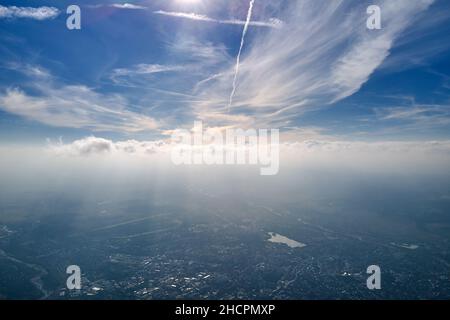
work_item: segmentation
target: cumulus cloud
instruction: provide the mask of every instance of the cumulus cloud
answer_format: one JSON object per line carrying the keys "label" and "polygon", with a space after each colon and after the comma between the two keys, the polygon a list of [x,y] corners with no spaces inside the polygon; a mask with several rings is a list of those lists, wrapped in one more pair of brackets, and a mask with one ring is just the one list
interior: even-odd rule
{"label": "cumulus cloud", "polygon": [[[215,19],[210,17],[206,15],[193,13],[177,12],[173,12],[167,11],[159,10],[154,12],[154,14],[191,20],[198,21],[216,23],[222,24],[239,25],[245,25],[246,21],[234,19],[223,20],[219,19]],[[272,18],[267,21],[250,21],[249,24],[250,26],[275,28],[279,29],[283,27],[283,21],[276,18]]]}
{"label": "cumulus cloud", "polygon": [[60,12],[58,8],[45,6],[39,7],[33,8],[35,7],[26,7],[8,6],[4,6],[0,5],[0,18],[25,18],[39,20],[43,20],[52,19],[58,16]]}
{"label": "cumulus cloud", "polygon": [[73,156],[113,155],[121,154],[122,155],[148,155],[165,152],[168,148],[168,144],[161,140],[149,141],[141,141],[133,140],[119,141],[115,142],[107,139],[92,136],[81,139],[66,144],[61,141],[55,143],[49,142],[48,146],[51,151],[58,155]]}

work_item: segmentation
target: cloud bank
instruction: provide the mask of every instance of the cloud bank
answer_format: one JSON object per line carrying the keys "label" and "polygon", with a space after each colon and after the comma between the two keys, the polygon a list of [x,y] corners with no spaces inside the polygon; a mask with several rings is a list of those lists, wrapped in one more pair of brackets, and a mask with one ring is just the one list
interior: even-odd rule
{"label": "cloud bank", "polygon": [[[283,153],[288,154],[294,153],[303,158],[309,154],[332,154],[337,155],[339,154],[350,157],[357,154],[371,156],[383,154],[387,156],[399,156],[409,158],[411,154],[419,155],[441,156],[450,157],[450,141],[446,140],[442,141],[392,141],[378,142],[356,141],[308,139],[303,141],[284,141],[280,146]],[[78,156],[101,155],[112,155],[119,153],[134,155],[144,155],[161,154],[170,152],[172,147],[177,145],[168,140],[157,140],[141,141],[133,140],[115,141],[93,136],[92,136],[66,143],[59,141],[55,143],[48,140],[48,145],[49,149],[61,155]],[[208,148],[207,144],[204,148]]]}

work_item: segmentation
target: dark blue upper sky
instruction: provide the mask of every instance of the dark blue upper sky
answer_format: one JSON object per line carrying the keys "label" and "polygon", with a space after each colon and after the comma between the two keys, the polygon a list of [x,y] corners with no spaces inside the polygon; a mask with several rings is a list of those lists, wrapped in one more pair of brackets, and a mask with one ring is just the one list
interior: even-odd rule
{"label": "dark blue upper sky", "polygon": [[[0,138],[3,143],[30,143],[63,137],[68,140],[93,135],[116,139],[157,139],[176,127],[191,127],[195,119],[200,119],[210,126],[271,127],[294,133],[301,138],[307,136],[330,136],[358,140],[440,140],[449,138],[450,112],[450,3],[444,0],[348,1],[281,1],[255,0],[248,32],[242,37],[250,1],[232,0],[164,0],[123,2],[117,1],[76,1],[81,8],[82,30],[67,30],[66,25],[66,9],[73,1],[8,1],[0,4]],[[366,25],[366,7],[372,4],[380,5],[382,30],[367,30]],[[241,40],[243,40],[235,93],[229,105]]]}

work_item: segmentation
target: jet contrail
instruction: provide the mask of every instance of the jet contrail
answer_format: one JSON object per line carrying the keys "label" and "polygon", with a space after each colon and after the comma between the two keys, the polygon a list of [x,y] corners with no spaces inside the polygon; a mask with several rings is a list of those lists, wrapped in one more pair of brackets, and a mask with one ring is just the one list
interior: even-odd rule
{"label": "jet contrail", "polygon": [[236,61],[235,74],[234,73],[233,87],[229,100],[228,111],[230,111],[235,93],[238,74],[239,72],[240,58],[243,46],[244,46],[245,37],[251,20],[252,15],[253,7],[255,0],[251,0],[249,4],[249,8],[246,21],[244,26],[239,50]]}

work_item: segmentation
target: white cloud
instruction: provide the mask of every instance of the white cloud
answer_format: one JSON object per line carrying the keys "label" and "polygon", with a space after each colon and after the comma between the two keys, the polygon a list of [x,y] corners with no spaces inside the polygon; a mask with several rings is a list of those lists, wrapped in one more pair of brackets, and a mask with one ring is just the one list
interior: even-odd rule
{"label": "white cloud", "polygon": [[9,62],[2,65],[0,65],[1,69],[2,68],[19,72],[29,77],[36,78],[50,78],[51,76],[50,72],[44,68],[40,66],[30,64],[26,64],[18,62]]}
{"label": "white cloud", "polygon": [[242,33],[240,45],[236,60],[235,70],[233,79],[232,88],[229,99],[229,103],[228,108],[230,109],[232,104],[236,89],[237,80],[239,73],[241,55],[245,42],[245,40],[249,25],[252,17],[253,11],[254,1],[256,0],[250,0],[249,7],[245,24]]}
{"label": "white cloud", "polygon": [[115,8],[124,9],[142,10],[146,10],[147,8],[143,6],[131,4],[129,3],[126,3],[122,4],[113,4],[109,5]]}
{"label": "white cloud", "polygon": [[284,145],[302,152],[329,152],[346,154],[363,153],[370,155],[375,155],[381,153],[401,154],[408,153],[420,153],[424,154],[431,153],[442,153],[450,155],[450,141],[410,141],[406,142],[400,141],[386,141],[378,142],[356,141],[348,141],[338,140],[334,141],[320,140],[307,140],[300,142],[289,142]]}
{"label": "white cloud", "polygon": [[285,143],[281,149],[281,156],[284,161],[281,161],[281,168],[292,165],[297,166],[310,166],[323,168],[335,168],[343,172],[347,170],[367,173],[373,171],[386,173],[389,172],[408,172],[414,174],[432,171],[439,172],[450,170],[450,140],[438,141],[383,141],[379,142],[357,141],[350,141],[340,140],[332,141],[311,139],[300,142],[295,142]]}
{"label": "white cloud", "polygon": [[[387,157],[396,155],[408,157],[408,154],[437,155],[443,155],[450,156],[450,140],[436,141],[391,141],[371,142],[367,141],[329,140],[333,137],[320,136],[314,129],[309,129],[310,133],[308,133],[310,139],[305,139],[301,138],[297,141],[281,136],[281,140],[286,140],[280,144],[281,152],[291,153],[293,152],[299,156],[303,157],[309,154],[323,154],[327,155],[331,162],[334,158],[332,154],[336,155],[340,154],[349,157],[359,154],[359,155],[376,156],[382,154],[387,155]],[[61,140],[56,143],[48,141],[48,147],[53,151],[62,155],[69,155],[82,156],[108,154],[112,155],[117,154],[140,155],[144,155],[168,153],[175,144],[171,143],[170,140],[156,140],[140,141],[134,140],[114,141],[107,139],[94,136],[91,136],[64,144]],[[220,128],[210,128],[207,130],[223,130]]]}
{"label": "white cloud", "polygon": [[450,115],[450,106],[432,105],[417,105],[410,107],[398,107],[378,109],[379,116],[384,120],[406,120],[410,121],[433,120],[437,120],[433,118],[442,118],[442,115],[449,119]]}
{"label": "white cloud", "polygon": [[52,19],[58,16],[60,12],[57,8],[53,7],[47,7],[47,6],[32,8],[34,7],[26,7],[8,6],[4,6],[0,5],[0,18],[27,18],[31,19],[40,20]]}
{"label": "white cloud", "polygon": [[420,131],[426,129],[428,130],[437,129],[450,125],[450,105],[426,104],[420,104],[413,102],[413,104],[406,106],[402,106],[379,108],[375,108],[375,113],[378,119],[385,121],[396,121],[396,127],[403,131],[410,130]]}
{"label": "white cloud", "polygon": [[86,7],[93,8],[102,8],[107,7],[119,9],[132,10],[147,10],[148,8],[144,6],[137,5],[128,3],[115,3],[111,4],[105,4],[89,5]]}
{"label": "white cloud", "polygon": [[[449,170],[450,158],[450,141],[411,141],[407,142],[397,141],[370,142],[364,141],[326,140],[313,138],[308,140],[293,142],[285,142],[280,145],[280,172],[286,172],[293,168],[315,168],[339,170],[341,172],[381,172],[385,174],[389,172],[396,173],[405,172],[417,174],[417,172],[440,172]],[[80,157],[93,160],[94,166],[97,162],[95,158],[100,157],[107,162],[118,163],[122,166],[131,166],[130,168],[137,169],[135,162],[127,162],[135,160],[139,161],[145,167],[164,165],[173,166],[170,156],[174,145],[165,140],[143,141],[130,140],[120,141],[114,141],[97,137],[88,137],[68,143],[49,143],[47,148],[53,160],[57,160],[53,155],[72,158],[76,160]],[[149,162],[149,157],[155,161]],[[230,167],[225,165],[224,169]]]}
{"label": "white cloud", "polygon": [[49,141],[49,149],[57,155],[70,156],[79,156],[112,155],[138,155],[136,156],[150,155],[167,151],[169,147],[166,143],[160,140],[150,141],[141,141],[133,140],[119,141],[115,142],[107,139],[91,136],[65,144],[61,140],[57,143],[53,143]]}
{"label": "white cloud", "polygon": [[[283,30],[271,29],[265,33],[258,32],[247,44],[242,56],[240,70],[234,102],[230,113],[234,115],[244,115],[252,119],[239,125],[264,126],[289,126],[294,118],[311,109],[319,108],[345,98],[357,92],[389,55],[395,42],[406,28],[412,23],[418,14],[427,9],[434,0],[424,0],[410,1],[404,0],[379,2],[382,12],[383,26],[382,30],[367,30],[366,25],[366,4],[359,1],[325,1],[304,0],[294,2],[279,14],[283,17],[284,25]],[[225,69],[215,74],[220,74],[206,83],[202,83],[202,89],[199,93],[200,102],[192,105],[198,117],[213,122],[209,125],[225,125],[223,114],[228,114],[228,98],[233,80],[232,64]]]}
{"label": "white cloud", "polygon": [[82,128],[97,131],[105,131],[136,132],[150,130],[155,130],[158,126],[158,122],[151,117],[131,111],[127,107],[127,101],[119,95],[106,95],[100,94],[85,86],[65,86],[59,87],[45,86],[39,88],[42,94],[38,96],[32,96],[17,88],[7,89],[5,93],[0,94],[0,109],[13,114],[48,125],[57,127],[78,128]]}
{"label": "white cloud", "polygon": [[160,73],[175,72],[186,70],[185,66],[170,65],[148,64],[140,64],[127,68],[117,68],[112,71],[110,77],[113,82],[118,83],[122,83],[125,78],[132,78],[138,76],[142,76],[156,74]]}
{"label": "white cloud", "polygon": [[180,57],[189,64],[195,64],[196,68],[203,68],[228,63],[232,57],[228,54],[226,46],[222,44],[215,44],[205,41],[200,41],[194,38],[183,37],[168,46],[172,54]]}
{"label": "white cloud", "polygon": [[[52,75],[49,70],[37,65],[27,64],[21,64],[16,62],[6,63],[1,67],[16,71],[28,77],[29,81],[23,83],[24,87],[31,88],[34,93],[30,94],[18,87],[10,87],[0,92],[0,110],[51,126],[58,127],[85,129],[93,131],[106,131],[131,133],[157,130],[162,122],[140,112],[140,106],[131,106],[128,100],[119,94],[111,93],[103,94],[83,85],[74,85],[60,84],[57,78]],[[141,66],[141,72],[145,72],[145,67]]]}
{"label": "white cloud", "polygon": [[[192,20],[199,21],[217,23],[222,24],[241,25],[245,25],[246,21],[234,19],[225,20],[215,19],[202,14],[179,12],[172,12],[160,10],[154,12],[154,14],[162,15]],[[250,26],[275,28],[280,29],[283,25],[283,21],[276,18],[272,18],[267,21],[251,21],[249,24]]]}
{"label": "white cloud", "polygon": [[[222,68],[224,64],[228,64],[231,58],[228,53],[226,47],[222,44],[214,44],[210,42],[188,37],[179,37],[168,45],[170,59],[165,64],[151,63],[145,63],[114,69],[108,75],[109,79],[115,84],[130,87],[138,87],[145,90],[152,89],[156,89],[161,93],[169,91],[185,98],[196,98],[189,92],[176,92],[176,89],[181,83],[183,88],[188,84],[195,88],[197,84],[199,87],[204,79],[209,78],[209,71],[219,68]],[[158,81],[152,81],[152,85],[149,86],[150,81],[158,78]],[[183,105],[183,109],[187,109],[188,105]]]}

